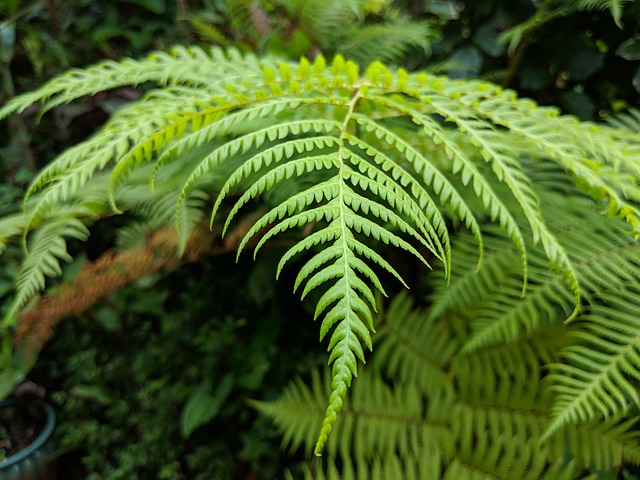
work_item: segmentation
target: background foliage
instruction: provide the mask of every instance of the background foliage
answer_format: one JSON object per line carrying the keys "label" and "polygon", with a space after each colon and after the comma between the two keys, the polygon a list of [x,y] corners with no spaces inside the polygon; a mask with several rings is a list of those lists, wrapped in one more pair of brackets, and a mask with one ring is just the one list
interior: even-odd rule
{"label": "background foliage", "polygon": [[[180,267],[139,282],[110,296],[107,301],[63,323],[42,358],[32,378],[46,386],[64,421],[59,440],[65,450],[70,476],[103,478],[267,478],[278,478],[289,461],[279,457],[273,448],[277,441],[267,423],[243,402],[248,398],[273,399],[285,382],[322,361],[313,329],[297,338],[282,334],[301,316],[307,316],[286,284],[275,290],[271,280],[273,261],[247,268],[236,267],[238,278],[221,281],[217,271],[231,271],[232,258],[216,257],[203,265]],[[487,0],[480,2],[430,1],[317,2],[287,1],[74,1],[24,2],[15,0],[3,3],[0,17],[1,103],[18,92],[28,91],[70,66],[82,66],[100,59],[134,56],[177,43],[216,44],[287,56],[343,53],[367,64],[373,52],[410,69],[429,67],[459,78],[481,77],[513,87],[543,104],[555,105],[584,119],[598,119],[638,103],[639,75],[640,4],[628,4],[617,20],[605,11],[577,11],[565,16],[535,17],[542,2]],[[19,118],[0,124],[1,161],[0,212],[15,211],[33,171],[47,163],[57,152],[89,135],[121,105],[140,96],[144,87],[97,94],[73,105],[58,107],[35,128],[33,121]],[[197,405],[197,398],[209,399],[220,408],[200,414],[201,424],[184,440],[185,427],[178,415],[188,404]],[[110,228],[128,219],[113,219],[103,225],[86,248],[85,258],[92,260],[116,243]],[[15,273],[10,268],[0,272],[0,296],[8,291]],[[216,294],[233,304],[214,312],[206,297]],[[247,292],[233,293],[246,282],[246,271],[252,271]],[[430,291],[430,285],[413,290],[417,298]],[[375,39],[393,38],[383,51]],[[407,275],[420,278],[421,270],[407,267]],[[214,441],[219,431],[238,433]],[[349,29],[335,27],[346,18],[350,19]],[[204,280],[199,286],[188,282],[195,275]],[[140,414],[126,415],[126,406]],[[175,285],[189,285],[177,293]]]}
{"label": "background foliage", "polygon": [[[296,336],[294,346],[289,334],[300,317],[309,315],[300,304],[275,291],[271,279],[271,254],[254,267],[248,282],[245,273],[250,267],[236,268],[234,254],[226,254],[206,264],[195,264],[149,278],[137,285],[120,290],[104,303],[61,325],[55,339],[44,352],[32,378],[48,387],[50,399],[62,407],[58,435],[63,455],[63,478],[158,478],[173,479],[280,478],[283,468],[301,461],[300,455],[287,460],[273,447],[280,441],[265,417],[259,417],[246,401],[257,396],[273,398],[291,375],[302,375],[312,366],[322,364],[324,355],[318,351],[315,333],[310,331]],[[196,279],[216,278],[221,270],[233,273],[223,282],[201,282]],[[286,315],[281,305],[289,305]]]}

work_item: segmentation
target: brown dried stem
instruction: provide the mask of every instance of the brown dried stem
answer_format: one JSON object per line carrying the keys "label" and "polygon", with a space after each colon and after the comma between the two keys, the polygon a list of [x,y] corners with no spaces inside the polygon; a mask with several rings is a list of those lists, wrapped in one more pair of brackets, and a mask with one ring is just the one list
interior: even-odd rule
{"label": "brown dried stem", "polygon": [[254,223],[249,217],[243,222],[223,241],[210,231],[205,223],[195,228],[190,237],[182,258],[176,255],[179,240],[176,231],[171,227],[164,227],[149,233],[145,246],[120,253],[108,251],[95,261],[84,265],[73,280],[61,284],[38,300],[32,308],[20,315],[15,338],[16,349],[30,362],[34,361],[42,347],[53,336],[53,330],[60,320],[78,313],[88,308],[111,293],[146,276],[184,263],[195,262],[206,256],[222,254],[236,250],[238,237],[244,236],[246,223]]}

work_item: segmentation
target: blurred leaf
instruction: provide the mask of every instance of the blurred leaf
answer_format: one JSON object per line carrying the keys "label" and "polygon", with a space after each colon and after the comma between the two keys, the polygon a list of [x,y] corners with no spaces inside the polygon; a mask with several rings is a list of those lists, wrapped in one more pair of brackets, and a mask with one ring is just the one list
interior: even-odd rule
{"label": "blurred leaf", "polygon": [[519,84],[521,88],[534,91],[542,89],[552,84],[553,80],[553,76],[547,71],[541,68],[532,62],[530,63],[524,63],[520,65],[518,72]]}
{"label": "blurred leaf", "polygon": [[[43,53],[43,42],[38,32],[34,30],[30,30],[21,40],[21,45],[24,49],[27,56],[34,70],[35,76],[38,78],[42,76],[45,63],[45,56]],[[47,45],[50,47],[56,43],[52,41]]]}
{"label": "blurred leaf", "polygon": [[229,42],[222,31],[212,24],[202,19],[195,15],[191,15],[185,18],[191,25],[197,34],[203,39],[213,44],[225,46],[229,44]]}
{"label": "blurred leaf", "polygon": [[289,38],[285,39],[278,36],[274,36],[268,40],[268,53],[285,57],[294,58],[302,56],[312,48],[313,44],[305,34],[297,28]]}
{"label": "blurred leaf", "polygon": [[188,399],[182,411],[180,422],[180,429],[184,438],[188,438],[192,432],[200,426],[205,424],[215,418],[229,395],[234,385],[234,378],[232,374],[227,374],[222,378],[213,394],[209,393],[206,386],[199,389]]}
{"label": "blurred leaf", "polygon": [[458,19],[460,15],[461,6],[458,1],[450,0],[432,0],[425,3],[425,11],[433,14],[444,20],[453,20]]}
{"label": "blurred leaf", "polygon": [[63,281],[72,281],[78,273],[83,266],[87,263],[87,258],[85,253],[81,253],[65,266],[62,277]]}
{"label": "blurred leaf", "polygon": [[168,292],[158,291],[150,288],[160,279],[160,275],[148,275],[137,280],[135,284],[140,290],[149,289],[141,294],[137,294],[128,299],[125,311],[139,313],[145,315],[153,315],[161,318],[165,315],[164,302],[168,296]]}
{"label": "blurred leaf", "polygon": [[451,56],[450,61],[456,67],[448,72],[451,78],[468,78],[477,76],[481,68],[483,61],[482,54],[478,48],[471,46],[465,46],[455,50]]}
{"label": "blurred leaf", "polygon": [[636,72],[633,78],[632,83],[636,91],[640,92],[640,66],[636,71]]}
{"label": "blurred leaf", "polygon": [[264,305],[268,300],[274,297],[276,290],[276,284],[274,280],[275,274],[279,260],[279,252],[267,252],[269,253],[260,258],[255,267],[249,275],[247,283],[247,291],[249,299],[260,306]]}
{"label": "blurred leaf", "polygon": [[616,54],[626,60],[634,61],[635,60],[640,60],[640,35],[636,35],[621,44],[616,51]]}
{"label": "blurred leaf", "polygon": [[583,120],[592,120],[595,113],[595,106],[593,102],[585,93],[575,90],[563,94],[561,98],[561,102],[566,111],[569,113],[577,116]]}
{"label": "blurred leaf", "polygon": [[7,294],[13,290],[14,284],[14,279],[9,280],[9,279],[0,278],[0,297],[1,297]]}
{"label": "blurred leaf", "polygon": [[504,54],[506,50],[506,46],[504,42],[499,42],[498,39],[500,33],[499,28],[504,21],[503,19],[497,17],[483,24],[477,29],[473,37],[474,43],[483,51],[488,55],[492,57],[497,57]]}
{"label": "blurred leaf", "polygon": [[113,332],[120,330],[121,326],[120,316],[117,311],[112,308],[104,306],[98,309],[95,313],[95,319],[102,325],[105,330]]}
{"label": "blurred leaf", "polygon": [[34,176],[33,172],[27,168],[21,166],[17,171],[13,177],[13,182],[20,184],[25,184],[29,183],[33,180]]}
{"label": "blurred leaf", "polygon": [[604,59],[604,55],[596,51],[593,51],[585,48],[579,51],[573,51],[566,63],[563,66],[563,71],[567,79],[574,81],[580,81],[585,80],[588,78],[601,68]]}
{"label": "blurred leaf", "polygon": [[16,13],[20,6],[23,0],[3,0],[0,3],[0,14],[10,16]]}
{"label": "blurred leaf", "polygon": [[72,395],[90,400],[103,405],[109,405],[115,402],[116,398],[112,392],[105,386],[99,385],[82,384],[75,387],[70,391]]}
{"label": "blurred leaf", "polygon": [[265,374],[270,370],[271,366],[264,354],[256,354],[251,359],[251,363],[252,367],[251,370],[245,373],[238,378],[238,386],[251,391],[257,390],[263,383]]}
{"label": "blurred leaf", "polygon": [[390,0],[370,0],[364,1],[361,4],[362,11],[366,14],[379,14],[389,7]]}
{"label": "blurred leaf", "polygon": [[24,373],[14,368],[9,368],[3,370],[0,374],[0,400],[6,398],[14,389],[19,383],[23,381],[25,377]]}
{"label": "blurred leaf", "polygon": [[140,6],[152,12],[160,15],[165,13],[166,9],[166,2],[163,0],[123,0],[125,4],[128,3]]}
{"label": "blurred leaf", "polygon": [[14,53],[15,35],[15,23],[12,23],[0,28],[0,61],[5,63],[9,63],[12,58]]}
{"label": "blurred leaf", "polygon": [[599,473],[597,477],[597,480],[616,480],[619,478],[618,473],[618,469],[616,468],[617,469],[613,469],[606,472]]}

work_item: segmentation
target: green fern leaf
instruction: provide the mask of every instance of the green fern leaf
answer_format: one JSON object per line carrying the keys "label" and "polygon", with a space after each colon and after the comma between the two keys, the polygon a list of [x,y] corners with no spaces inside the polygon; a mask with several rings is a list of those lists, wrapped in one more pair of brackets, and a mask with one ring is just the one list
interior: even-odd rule
{"label": "green fern leaf", "polygon": [[[332,155],[320,155],[322,156],[307,157],[300,159],[293,160],[285,164],[272,169],[257,180],[246,190],[235,204],[228,215],[222,232],[226,232],[231,222],[235,217],[240,209],[253,198],[270,189],[277,184],[294,176],[301,176],[315,171],[328,170],[335,166],[335,157]],[[305,192],[301,192],[294,202],[297,206],[298,201],[311,201],[311,196],[317,203],[322,199],[316,197],[316,193],[320,193],[319,189],[310,189]],[[329,181],[323,185],[324,188],[330,187],[328,195],[333,199],[337,193],[332,188],[336,186]],[[219,196],[214,205],[212,216],[216,213],[222,201]],[[273,216],[279,209],[274,209],[272,214],[266,214],[273,220],[268,220],[267,224],[274,220],[278,215]],[[222,190],[224,193],[224,186]]]}
{"label": "green fern leaf", "polygon": [[[460,115],[450,101],[438,98],[432,98],[430,104],[434,106],[436,111],[447,119],[456,123],[460,129],[469,135],[472,143],[478,147],[483,158],[490,163],[497,178],[508,186],[522,209],[532,230],[534,244],[540,240],[549,259],[563,271],[576,298],[576,306],[580,301],[580,291],[574,269],[571,263],[567,252],[548,229],[542,217],[538,199],[528,179],[515,159],[517,155],[512,146],[503,142],[503,136],[496,133],[490,124],[468,116]],[[577,306],[573,315],[577,314]]]}
{"label": "green fern leaf", "polygon": [[[72,257],[67,252],[65,237],[81,240],[87,240],[89,233],[87,227],[79,220],[72,216],[58,218],[54,221],[48,222],[36,231],[29,243],[29,255],[27,259],[22,265],[18,273],[16,282],[17,290],[15,298],[8,310],[2,323],[3,329],[15,324],[17,312],[38,292],[44,289],[46,277],[54,277],[62,274],[59,260],[71,261]],[[92,213],[85,210],[84,213]]]}
{"label": "green fern leaf", "polygon": [[[384,199],[398,197],[401,203],[393,200],[387,200],[391,207],[395,207],[399,212],[408,211],[410,216],[418,219],[418,225],[423,231],[424,237],[430,239],[438,252],[438,256],[444,263],[446,267],[445,275],[448,275],[451,260],[450,255],[450,243],[448,231],[441,213],[425,188],[408,172],[400,167],[390,158],[369,144],[358,138],[347,134],[345,136],[349,143],[365,152],[381,169],[375,167],[356,153],[347,154],[347,159],[363,173],[376,183],[354,173],[349,177],[363,183],[369,188],[375,188],[384,191]],[[397,182],[409,189],[411,195],[405,190],[398,187]],[[391,172],[391,178],[385,171]],[[374,191],[373,193],[382,196]]]}
{"label": "green fern leaf", "polygon": [[432,187],[442,203],[449,203],[456,213],[477,239],[481,257],[482,253],[482,238],[477,221],[468,206],[446,177],[425,158],[420,152],[413,148],[410,144],[390,130],[365,116],[354,115],[354,119],[364,128],[375,135],[379,139],[397,148],[400,153],[404,154],[407,161],[411,162],[417,174],[422,175],[422,179],[425,184]]}
{"label": "green fern leaf", "polygon": [[[205,175],[213,171],[222,163],[241,151],[245,152],[252,148],[259,148],[267,139],[272,142],[286,138],[291,134],[305,133],[313,130],[325,132],[335,129],[336,124],[331,122],[320,122],[315,126],[310,122],[287,122],[248,134],[230,142],[224,144],[205,157],[200,164],[192,173],[185,183],[179,198],[179,203],[184,199],[190,189]],[[308,148],[315,149],[331,145],[332,141],[330,137],[315,138],[318,143],[311,140],[300,140],[277,145],[252,157],[249,162],[244,163],[239,174],[234,175],[234,179],[246,177],[253,171],[290,157],[296,152],[306,152]],[[228,116],[220,125],[212,124],[211,128],[206,128],[204,132],[198,132],[199,139],[192,146],[198,145],[210,140],[232,125]],[[233,115],[235,121],[245,121],[257,112]],[[273,112],[272,108],[268,104],[257,110],[262,116]],[[212,214],[212,222],[219,204],[227,193],[223,189],[217,201]],[[187,147],[179,146],[171,150],[171,155],[177,155]],[[156,165],[161,166],[163,163],[161,158]],[[191,137],[186,137],[188,142],[192,142]],[[281,172],[285,178],[286,170]],[[286,104],[291,105],[290,99]]]}
{"label": "green fern leaf", "polygon": [[572,9],[579,10],[608,9],[619,28],[622,28],[621,18],[625,3],[629,3],[630,0],[561,0],[562,5]]}
{"label": "green fern leaf", "polygon": [[[398,379],[402,385],[415,385],[423,395],[435,396],[444,392],[449,395],[453,390],[453,384],[446,370],[446,365],[460,346],[450,331],[432,323],[425,323],[425,311],[412,308],[412,302],[408,294],[404,293],[394,297],[383,317],[386,321],[378,336],[379,340],[376,349],[375,364],[384,366],[384,371],[388,377]],[[425,350],[423,340],[429,337],[429,348]]]}
{"label": "green fern leaf", "polygon": [[[464,186],[471,184],[475,193],[481,200],[486,210],[490,212],[492,220],[498,219],[500,226],[505,229],[514,243],[521,253],[524,282],[526,285],[527,275],[527,268],[525,242],[519,227],[506,205],[499,199],[491,186],[490,181],[486,179],[461,147],[446,134],[437,122],[430,117],[411,110],[399,102],[383,97],[376,97],[375,101],[382,105],[388,106],[411,116],[412,120],[423,128],[423,132],[435,142],[443,145],[445,152],[449,159],[453,161],[452,172],[460,174]],[[482,257],[482,238],[476,230],[476,226],[472,224],[468,225],[478,240]],[[464,221],[466,217],[474,218],[463,209],[459,212]],[[461,205],[465,204],[460,200]]]}
{"label": "green fern leaf", "polygon": [[26,225],[26,221],[23,213],[19,213],[10,215],[0,219],[0,256],[6,248],[8,242],[14,237],[22,233]]}
{"label": "green fern leaf", "polygon": [[[598,147],[594,150],[594,145],[584,140],[593,137],[598,138],[598,130],[593,128],[589,124],[583,125],[571,118],[559,117],[555,110],[547,108],[539,108],[529,101],[516,99],[514,95],[508,91],[500,94],[505,101],[490,100],[478,103],[475,98],[467,101],[499,126],[504,127],[530,141],[539,149],[544,149],[545,155],[568,171],[573,172],[580,181],[585,183],[600,196],[609,198],[611,213],[619,215],[627,221],[636,232],[640,227],[640,209],[626,200],[614,175],[606,175],[603,160],[614,163],[631,164],[637,168],[640,151],[627,148],[628,140],[621,141],[622,153],[615,154],[617,150],[610,138],[596,143]],[[626,194],[638,198],[634,187],[628,189]],[[601,147],[606,153],[604,160],[598,153]],[[543,123],[548,127],[541,127]]]}
{"label": "green fern leaf", "polygon": [[34,103],[46,100],[45,111],[59,105],[84,96],[126,85],[136,85],[146,82],[154,82],[160,85],[175,84],[196,84],[205,83],[204,78],[209,77],[207,84],[211,87],[221,82],[210,79],[219,79],[231,76],[241,80],[251,73],[255,75],[262,74],[254,58],[240,55],[237,51],[214,48],[207,53],[196,47],[187,48],[179,46],[172,49],[171,53],[154,52],[145,59],[140,61],[128,59],[119,62],[107,61],[86,69],[74,69],[52,80],[39,89],[12,99],[0,111],[0,119],[14,112],[21,112]]}
{"label": "green fern leaf", "polygon": [[433,322],[447,311],[455,308],[462,310],[475,308],[483,298],[492,297],[496,287],[504,282],[508,276],[518,277],[517,265],[518,261],[517,253],[500,233],[494,235],[494,230],[485,227],[483,236],[486,250],[481,267],[477,269],[476,243],[467,235],[459,235],[454,238],[457,253],[452,266],[452,277],[449,282],[432,280],[434,290],[430,297],[430,307],[428,313],[428,322]]}
{"label": "green fern leaf", "polygon": [[640,132],[640,110],[631,108],[627,111],[619,113],[605,119],[608,124],[616,128],[624,129],[630,132],[635,133]]}
{"label": "green fern leaf", "polygon": [[[495,259],[495,254],[489,253],[497,262],[489,262],[489,269],[473,273],[471,259],[467,253],[466,266],[457,270],[468,273],[452,281],[452,291],[444,291],[442,298],[438,300],[436,312],[442,312],[446,305],[457,304],[451,296],[465,288],[466,292],[460,293],[475,309],[473,332],[462,351],[466,352],[489,345],[512,341],[525,332],[531,332],[558,321],[571,311],[573,300],[570,291],[566,288],[562,274],[549,272],[544,254],[533,248],[529,257],[530,287],[525,296],[521,294],[519,283],[508,275],[515,273],[508,263],[502,263],[512,257],[503,254],[508,248],[503,241],[492,244],[493,252],[500,255],[501,259]],[[606,229],[598,226],[600,217],[584,207],[579,195],[574,191],[569,197],[555,198],[547,194],[546,199],[553,199],[554,208],[566,208],[574,202],[581,211],[575,214],[576,221],[573,225],[555,212],[549,215],[551,225],[558,224],[558,239],[572,254],[572,260],[582,288],[583,296],[591,300],[594,295],[600,295],[603,290],[618,289],[638,281],[639,274],[637,268],[640,263],[640,253],[635,240],[624,233],[625,227],[623,223],[611,222]],[[487,301],[477,301],[485,297]]]}
{"label": "green fern leaf", "polygon": [[[265,167],[269,167],[273,163],[290,160],[294,153],[301,154],[327,148],[336,145],[336,137],[324,136],[300,140],[293,140],[280,143],[259,153],[243,163],[228,179],[222,188],[214,205],[211,216],[215,218],[218,209],[232,188],[255,172],[258,172]],[[310,162],[314,157],[304,157],[302,161],[285,163],[283,170],[284,176],[279,178],[277,174],[273,176],[270,182],[263,180],[263,187],[255,190],[253,196],[259,195],[266,189],[272,188],[275,183],[291,177],[294,173],[298,176],[309,172]]]}
{"label": "green fern leaf", "polygon": [[[224,232],[247,204],[262,197],[271,205],[241,239],[238,254],[255,240],[254,255],[274,236],[287,233],[296,243],[282,256],[276,275],[297,255],[308,255],[297,276],[295,287],[305,297],[320,288],[317,316],[322,316],[321,336],[328,336],[333,379],[328,410],[315,451],[319,453],[336,419],[365,348],[371,348],[374,328],[375,290],[385,293],[375,270],[383,269],[405,284],[396,270],[374,246],[380,243],[402,249],[427,266],[432,257],[443,261],[444,278],[474,285],[458,315],[465,319],[467,305],[474,305],[486,318],[473,321],[468,330],[477,341],[467,354],[521,338],[520,333],[537,334],[536,325],[566,319],[570,303],[577,310],[582,298],[597,301],[598,286],[638,279],[632,270],[639,264],[629,245],[601,239],[596,247],[607,254],[599,262],[571,252],[571,242],[558,232],[545,209],[544,189],[534,182],[530,158],[544,164],[546,158],[563,168],[553,182],[567,184],[576,180],[592,198],[607,198],[610,214],[623,217],[637,232],[640,222],[638,177],[640,152],[631,132],[578,123],[484,82],[458,82],[430,75],[389,69],[375,61],[362,76],[357,65],[337,55],[329,67],[324,58],[291,64],[218,49],[179,48],[168,54],[154,54],[140,61],[110,62],[59,77],[35,92],[13,100],[0,111],[0,118],[38,101],[47,109],[95,91],[149,81],[159,85],[140,100],[117,113],[95,137],[65,152],[40,174],[30,189],[24,215],[34,235],[56,225],[84,221],[88,216],[78,205],[103,212],[109,202],[124,209],[140,207],[146,202],[138,195],[141,177],[152,181],[159,208],[174,192],[174,220],[184,242],[210,187],[218,192],[212,205],[211,223],[226,206],[226,199],[240,192],[225,221]],[[479,219],[485,215],[497,222],[515,247],[507,255],[520,257],[525,277],[493,260],[482,280],[470,281],[467,272],[454,278],[450,234],[461,223],[472,233],[482,260],[484,245]],[[85,235],[79,228],[51,239],[53,250],[33,248],[24,264],[46,258],[41,267],[25,270],[13,314],[44,286],[44,277],[58,273],[57,261],[65,256],[64,237]],[[493,304],[473,304],[494,279]],[[514,451],[485,445],[487,454],[510,458]],[[532,296],[524,295],[515,287],[531,283]],[[302,239],[292,235],[299,227],[310,233]],[[81,199],[86,189],[94,195],[89,202]],[[506,313],[504,322],[492,322],[498,313]],[[525,233],[542,247],[529,246]],[[549,313],[544,322],[537,308]],[[599,210],[599,203],[590,203],[590,210]],[[149,219],[163,216],[149,211]],[[437,307],[448,313],[448,303]]]}
{"label": "green fern leaf", "polygon": [[566,348],[561,353],[564,362],[555,364],[552,369],[553,389],[557,394],[553,411],[555,420],[549,427],[547,434],[551,434],[570,422],[583,422],[600,417],[612,417],[617,412],[624,411],[632,401],[640,406],[640,397],[634,382],[640,379],[640,345],[637,340],[640,333],[640,325],[637,320],[640,307],[637,302],[638,291],[634,290],[622,291],[602,296],[607,305],[592,305],[588,312],[580,317],[581,322],[573,334],[583,342]]}

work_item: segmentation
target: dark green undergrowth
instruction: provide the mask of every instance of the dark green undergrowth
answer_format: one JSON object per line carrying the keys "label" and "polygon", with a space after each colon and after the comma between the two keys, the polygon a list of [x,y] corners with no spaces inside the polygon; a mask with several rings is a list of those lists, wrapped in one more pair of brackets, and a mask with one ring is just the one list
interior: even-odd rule
{"label": "dark green undergrowth", "polygon": [[[300,303],[275,290],[270,275],[271,254],[267,254],[246,280],[243,269],[232,268],[233,255],[223,255],[197,265],[184,266],[169,274],[148,279],[121,290],[83,316],[62,323],[56,333],[56,338],[42,354],[33,378],[47,388],[49,397],[57,408],[60,425],[56,433],[61,452],[62,479],[185,479],[280,478],[284,470],[306,462],[302,457],[284,457],[278,448],[280,440],[273,426],[246,403],[248,399],[274,399],[289,379],[323,363],[324,356],[313,329],[294,328],[297,323],[307,320],[310,315]],[[211,396],[192,422],[213,415],[210,420],[195,428],[186,439],[183,433],[185,405],[203,391]],[[220,271],[232,272],[224,282],[213,282]]]}

